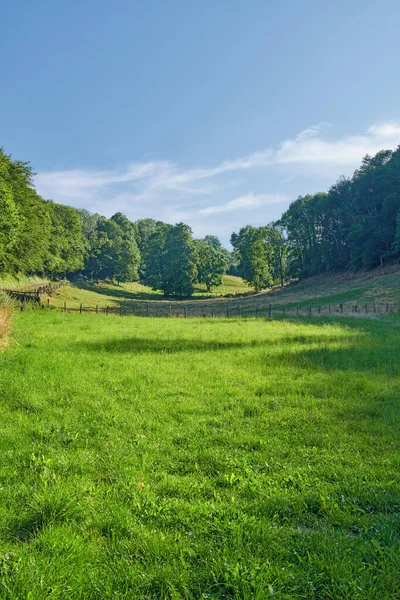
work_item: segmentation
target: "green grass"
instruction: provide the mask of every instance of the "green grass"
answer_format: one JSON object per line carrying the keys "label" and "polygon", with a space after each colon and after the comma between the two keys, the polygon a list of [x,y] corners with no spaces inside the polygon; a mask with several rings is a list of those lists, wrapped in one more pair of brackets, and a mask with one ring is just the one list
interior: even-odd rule
{"label": "green grass", "polygon": [[[121,306],[127,308],[137,301],[158,301],[171,303],[171,299],[166,301],[161,291],[155,291],[137,282],[115,285],[106,283],[65,286],[55,291],[50,300],[52,306],[62,307],[66,301],[68,307],[75,308],[79,307],[81,303],[86,307],[96,307],[103,308],[107,306],[114,307]],[[204,286],[198,286],[191,300],[198,302],[204,298],[241,295],[250,293],[254,290],[245,283],[243,279],[225,274],[221,285],[208,292]]]}
{"label": "green grass", "polygon": [[11,275],[6,275],[2,274],[0,278],[0,289],[6,288],[7,289],[23,289],[27,288],[31,285],[37,284],[49,281],[38,276],[28,276],[21,274],[15,276]]}
{"label": "green grass", "polygon": [[400,301],[400,271],[398,265],[389,268],[359,273],[330,274],[309,278],[290,285],[282,289],[267,293],[265,299],[277,306],[283,306],[296,305],[305,307],[311,302],[323,305],[345,303],[362,305],[366,303],[396,303]]}
{"label": "green grass", "polygon": [[172,314],[183,316],[185,304],[190,316],[211,316],[212,302],[214,306],[214,314],[222,316],[227,313],[227,303],[229,302],[230,315],[238,316],[240,312],[245,316],[268,315],[271,303],[273,316],[282,315],[284,309],[286,316],[307,315],[311,304],[313,316],[317,316],[319,306],[322,316],[328,316],[330,309],[332,314],[341,314],[340,304],[343,304],[343,315],[352,315],[356,304],[358,315],[365,314],[367,305],[368,316],[372,316],[374,302],[378,314],[386,314],[386,304],[389,303],[389,312],[394,313],[400,311],[400,271],[397,265],[390,268],[355,274],[328,274],[297,282],[280,289],[276,289],[254,294],[241,278],[225,276],[222,285],[214,290],[214,298],[209,298],[204,290],[197,291],[192,299],[178,302],[164,298],[160,292],[155,292],[146,287],[136,283],[119,286],[104,284],[90,286],[85,289],[77,287],[62,287],[50,300],[55,307],[62,307],[66,301],[68,308],[77,309],[81,302],[84,307],[109,306],[116,309],[120,307],[128,311],[135,310],[137,314],[146,315],[146,305],[144,301],[149,302],[149,315],[167,316],[172,305]]}
{"label": "green grass", "polygon": [[400,597],[399,399],[400,395],[399,324],[392,316],[384,321],[345,320],[328,322],[198,319],[154,319],[32,311],[16,314],[12,342],[0,355],[0,599],[15,599],[247,599],[394,600]]}
{"label": "green grass", "polygon": [[244,294],[248,294],[254,291],[254,288],[247,284],[241,277],[227,275],[223,275],[221,286],[213,287],[210,292],[208,292],[205,285],[198,285],[196,288],[195,296],[200,296],[204,295],[208,297],[210,296],[214,297]]}

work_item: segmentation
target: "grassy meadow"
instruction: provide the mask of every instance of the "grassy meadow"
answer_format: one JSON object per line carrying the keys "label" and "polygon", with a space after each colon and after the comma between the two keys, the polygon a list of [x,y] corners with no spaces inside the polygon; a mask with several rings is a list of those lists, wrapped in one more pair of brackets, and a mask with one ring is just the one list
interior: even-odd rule
{"label": "grassy meadow", "polygon": [[[145,285],[135,282],[118,285],[103,282],[98,284],[83,284],[69,285],[54,291],[50,299],[51,305],[59,308],[64,306],[65,301],[70,308],[79,308],[81,303],[86,307],[93,308],[97,305],[100,309],[108,306],[114,308],[123,307],[127,309],[133,305],[138,305],[144,301],[172,302],[165,299],[161,291],[155,291]],[[253,288],[247,285],[245,281],[239,277],[224,275],[221,286],[212,288],[211,292],[207,292],[205,286],[198,285],[190,302],[198,302],[202,299],[248,294],[252,292]]]}
{"label": "grassy meadow", "polygon": [[43,301],[58,309],[63,308],[65,302],[68,310],[79,310],[81,303],[84,310],[104,309],[108,306],[112,310],[152,316],[184,316],[186,310],[188,316],[200,317],[215,315],[246,316],[269,315],[269,305],[272,305],[272,316],[309,316],[310,305],[314,316],[328,317],[332,315],[343,316],[363,316],[367,312],[369,317],[374,316],[374,303],[378,315],[400,313],[400,271],[397,265],[389,268],[375,270],[371,272],[324,275],[292,283],[282,288],[276,288],[255,294],[241,277],[224,276],[222,285],[213,289],[210,296],[200,285],[191,299],[181,300],[165,299],[160,291],[154,291],[147,287],[138,283],[128,283],[117,285],[106,283],[79,285],[68,285],[53,291],[49,299],[44,297]]}
{"label": "grassy meadow", "polygon": [[365,599],[394,600],[400,598],[400,473],[399,399],[400,395],[399,324],[393,316],[383,321],[285,321],[201,319],[156,319],[30,311],[16,314],[10,344],[0,354],[1,431],[0,436],[0,599],[227,599]]}

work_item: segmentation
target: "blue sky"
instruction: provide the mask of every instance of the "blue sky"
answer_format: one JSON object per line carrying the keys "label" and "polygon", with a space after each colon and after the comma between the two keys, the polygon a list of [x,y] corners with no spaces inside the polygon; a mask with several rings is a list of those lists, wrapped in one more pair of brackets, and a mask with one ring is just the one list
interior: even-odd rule
{"label": "blue sky", "polygon": [[151,217],[173,222],[189,222],[196,236],[215,233],[227,244],[231,233],[247,223],[259,226],[277,218],[296,196],[328,189],[340,174],[351,174],[365,154],[400,144],[400,60],[398,46],[400,2],[295,0],[280,2],[265,0],[120,0],[114,3],[97,0],[59,2],[38,0],[9,3],[2,7],[0,123],[0,145],[16,159],[30,160],[36,172],[36,188],[44,197],[108,215],[120,210],[132,219]]}

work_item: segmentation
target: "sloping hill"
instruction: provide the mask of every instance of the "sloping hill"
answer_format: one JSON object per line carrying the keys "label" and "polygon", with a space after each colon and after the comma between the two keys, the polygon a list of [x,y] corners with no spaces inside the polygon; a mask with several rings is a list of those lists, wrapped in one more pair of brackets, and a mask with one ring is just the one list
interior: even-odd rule
{"label": "sloping hill", "polygon": [[138,283],[120,285],[102,284],[82,287],[76,286],[67,286],[57,290],[49,300],[51,305],[61,308],[67,303],[67,309],[78,310],[81,303],[84,310],[109,307],[115,310],[131,311],[138,315],[159,316],[251,316],[256,314],[276,316],[283,315],[313,315],[346,314],[378,314],[399,312],[400,292],[400,266],[396,265],[389,268],[360,273],[325,274],[289,284],[283,288],[269,290],[256,294],[238,277],[224,277],[223,285],[213,291],[220,296],[207,297],[205,290],[197,290],[195,296],[189,300],[179,301],[165,298],[160,292],[156,292]]}

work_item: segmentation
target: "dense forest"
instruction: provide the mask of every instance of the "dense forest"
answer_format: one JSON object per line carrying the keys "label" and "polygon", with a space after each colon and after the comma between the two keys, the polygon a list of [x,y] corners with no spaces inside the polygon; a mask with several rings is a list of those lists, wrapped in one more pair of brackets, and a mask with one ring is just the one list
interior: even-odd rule
{"label": "dense forest", "polygon": [[119,212],[110,218],[43,199],[34,189],[32,168],[29,163],[13,160],[0,149],[0,274],[42,275],[54,279],[64,277],[94,280],[140,281],[171,296],[190,296],[199,282],[209,289],[220,284],[224,272],[237,273],[259,290],[275,284],[283,284],[290,278],[300,278],[331,271],[366,269],[398,261],[400,254],[400,146],[396,151],[384,150],[372,157],[366,156],[351,178],[341,177],[327,192],[298,197],[277,222],[260,227],[246,226],[231,236],[232,253],[223,248],[217,237],[209,235],[202,239],[194,239],[190,227],[182,222],[174,225],[151,219],[144,219],[133,222]]}

